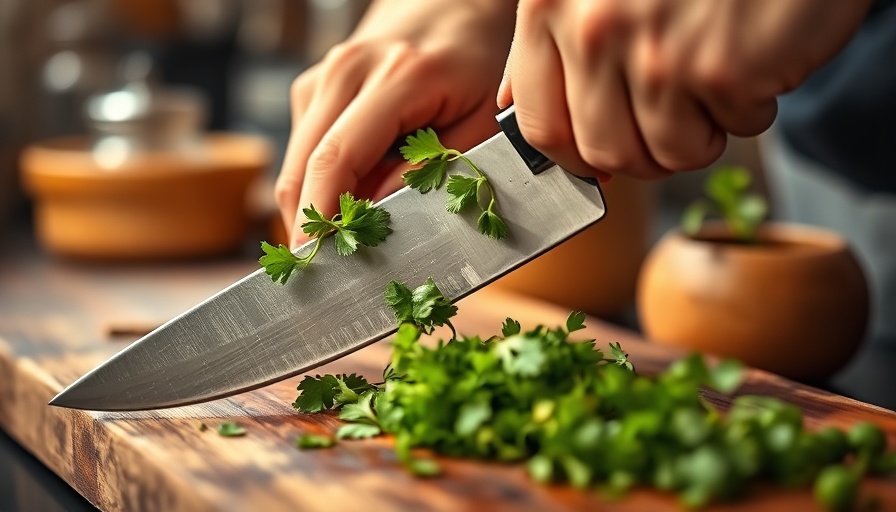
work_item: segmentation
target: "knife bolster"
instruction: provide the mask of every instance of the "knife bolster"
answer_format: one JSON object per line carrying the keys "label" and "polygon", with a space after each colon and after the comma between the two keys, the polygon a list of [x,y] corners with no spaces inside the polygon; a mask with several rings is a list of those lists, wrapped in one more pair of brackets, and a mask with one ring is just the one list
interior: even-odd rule
{"label": "knife bolster", "polygon": [[512,105],[497,115],[496,118],[502,130],[506,136],[533,174],[538,174],[555,164],[529,144],[524,138],[520,131],[515,114],[515,107]]}

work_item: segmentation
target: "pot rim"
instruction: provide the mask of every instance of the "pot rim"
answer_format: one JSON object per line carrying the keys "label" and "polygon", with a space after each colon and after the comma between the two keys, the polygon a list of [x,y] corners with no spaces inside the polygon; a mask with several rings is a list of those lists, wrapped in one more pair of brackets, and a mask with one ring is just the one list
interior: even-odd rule
{"label": "pot rim", "polygon": [[802,255],[809,256],[835,253],[849,250],[849,244],[845,238],[831,229],[801,223],[785,221],[768,221],[762,224],[757,233],[757,243],[743,243],[736,241],[731,232],[723,221],[710,221],[703,224],[697,235],[693,236],[686,235],[680,228],[673,229],[667,236],[680,239],[682,243],[693,246],[719,249],[723,248],[727,251],[749,254],[778,255],[787,254],[793,256]]}

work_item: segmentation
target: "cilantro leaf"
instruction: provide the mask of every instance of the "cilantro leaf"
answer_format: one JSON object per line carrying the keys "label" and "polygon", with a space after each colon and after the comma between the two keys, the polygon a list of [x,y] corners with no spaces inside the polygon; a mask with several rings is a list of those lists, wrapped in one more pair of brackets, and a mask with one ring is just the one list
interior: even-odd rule
{"label": "cilantro leaf", "polygon": [[302,223],[302,231],[313,238],[319,238],[325,236],[334,230],[335,226],[318,211],[313,204],[302,210],[307,220]]}
{"label": "cilantro leaf", "polygon": [[304,269],[308,262],[306,259],[295,256],[288,248],[281,244],[276,248],[267,242],[261,241],[261,248],[265,255],[259,258],[259,262],[263,267],[265,271],[272,279],[275,282],[279,282],[284,285],[292,273]]}
{"label": "cilantro leaf", "polygon": [[430,477],[439,475],[441,472],[441,467],[435,460],[416,458],[411,458],[406,464],[410,472],[416,476],[423,477]]}
{"label": "cilantro leaf", "polygon": [[296,447],[300,449],[316,449],[329,448],[335,445],[336,443],[335,439],[327,436],[308,434],[303,434],[296,440]]}
{"label": "cilantro leaf", "polygon": [[491,406],[487,400],[480,400],[463,404],[459,409],[454,429],[456,434],[460,436],[469,436],[478,430],[480,426],[492,416],[492,410]]}
{"label": "cilantro leaf", "polygon": [[477,225],[480,232],[494,239],[501,239],[507,236],[508,231],[503,219],[491,210],[487,210],[482,212],[478,220]]}
{"label": "cilantro leaf", "polygon": [[733,393],[741,384],[745,376],[745,372],[744,365],[738,361],[731,359],[724,359],[717,364],[710,372],[710,379],[712,387],[721,392],[727,394]]}
{"label": "cilantro leaf", "polygon": [[350,255],[356,251],[358,246],[359,241],[357,240],[355,232],[341,227],[335,234],[335,244],[338,255],[345,256]]}
{"label": "cilantro leaf", "polygon": [[405,172],[402,176],[404,183],[411,188],[425,194],[434,189],[438,189],[444,180],[446,173],[448,161],[442,158],[427,161],[422,167]]}
{"label": "cilantro leaf", "polygon": [[246,430],[240,426],[236,423],[231,421],[232,422],[225,422],[218,426],[217,431],[220,436],[225,437],[235,437],[242,436],[246,434]]}
{"label": "cilantro leaf", "polygon": [[355,253],[359,245],[374,247],[383,242],[392,231],[389,226],[391,219],[389,212],[380,207],[375,206],[368,200],[356,200],[349,192],[340,195],[340,213],[330,219],[326,219],[323,214],[312,205],[303,209],[307,220],[301,224],[303,232],[316,240],[314,247],[306,256],[298,257],[281,244],[278,249],[265,242],[261,242],[261,247],[265,254],[259,260],[266,273],[271,276],[273,281],[285,284],[293,272],[301,271],[310,263],[320,248],[322,239],[335,233],[335,245],[337,253],[343,257]]}
{"label": "cilantro leaf", "polygon": [[424,161],[439,158],[449,152],[439,140],[435,132],[432,128],[427,128],[426,130],[418,129],[415,135],[410,135],[406,137],[406,145],[399,148],[401,154],[410,164],[418,164]]}
{"label": "cilantro leaf", "polygon": [[377,436],[381,434],[382,430],[378,425],[361,423],[349,423],[341,426],[337,431],[336,436],[340,439],[363,439]]}
{"label": "cilantro leaf", "polygon": [[457,213],[468,207],[476,202],[479,188],[485,179],[460,175],[453,175],[448,178],[447,190],[449,198],[446,204],[446,210],[452,213]]}
{"label": "cilantro leaf", "polygon": [[578,311],[571,312],[566,321],[566,328],[569,333],[573,332],[584,328],[584,323],[586,316],[582,311]]}
{"label": "cilantro leaf", "polygon": [[339,417],[344,420],[349,421],[374,425],[379,424],[376,414],[373,409],[372,401],[375,395],[371,390],[362,394],[355,403],[349,403],[344,405],[341,410]]}
{"label": "cilantro leaf", "polygon": [[413,315],[415,323],[427,333],[431,333],[435,326],[450,325],[449,319],[457,314],[457,308],[442,293],[431,277],[428,277],[424,284],[414,289],[412,293]]}
{"label": "cilantro leaf", "polygon": [[351,230],[358,243],[365,246],[371,247],[375,247],[386,240],[387,236],[393,232],[389,226],[391,219],[390,213],[382,208],[371,205],[369,201],[364,200],[358,208],[355,216],[349,221],[341,221],[340,230]]}
{"label": "cilantro leaf", "polygon": [[305,413],[318,412],[332,407],[334,403],[334,399],[339,389],[339,383],[334,375],[319,375],[312,377],[306,375],[297,388],[300,393],[293,405],[295,409]]}
{"label": "cilantro leaf", "polygon": [[537,339],[523,335],[515,335],[495,344],[495,351],[503,363],[504,371],[509,374],[532,377],[538,375],[547,359],[541,345]]}
{"label": "cilantro leaf", "polygon": [[613,343],[611,342],[609,345],[612,356],[615,358],[615,364],[626,367],[629,370],[633,371],[634,369],[633,365],[628,359],[628,354],[623,351],[621,347],[619,342]]}
{"label": "cilantro leaf", "polygon": [[334,397],[334,404],[340,404],[355,403],[359,400],[362,393],[371,389],[372,385],[364,378],[353,373],[350,375],[344,375],[337,379],[338,391]]}
{"label": "cilantro leaf", "polygon": [[310,376],[306,375],[297,388],[300,393],[293,405],[295,409],[306,413],[317,412],[332,408],[336,405],[357,401],[360,394],[370,390],[373,386],[364,378],[353,373],[352,374],[332,375],[333,374]]}
{"label": "cilantro leaf", "polygon": [[517,334],[521,333],[521,324],[517,321],[509,317],[505,319],[505,320],[502,326],[502,336],[507,337]]}
{"label": "cilantro leaf", "polygon": [[385,297],[386,303],[393,311],[399,323],[409,322],[417,326],[428,334],[432,332],[435,326],[451,325],[449,319],[456,314],[457,308],[442,293],[431,277],[425,283],[412,291],[405,285],[393,280],[387,286]]}
{"label": "cilantro leaf", "polygon": [[407,322],[414,323],[413,314],[413,293],[408,287],[399,282],[392,280],[387,284],[387,288],[385,294],[385,301],[395,315],[399,324]]}

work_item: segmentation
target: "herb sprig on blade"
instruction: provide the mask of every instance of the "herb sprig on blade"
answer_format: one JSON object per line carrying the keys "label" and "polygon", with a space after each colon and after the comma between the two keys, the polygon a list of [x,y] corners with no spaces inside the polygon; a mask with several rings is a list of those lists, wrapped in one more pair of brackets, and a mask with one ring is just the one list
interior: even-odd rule
{"label": "herb sprig on blade", "polygon": [[312,205],[302,210],[307,219],[302,225],[303,232],[316,240],[312,250],[304,256],[297,256],[281,243],[277,248],[266,242],[261,242],[261,248],[265,254],[258,260],[273,281],[285,284],[291,275],[306,268],[318,252],[324,238],[334,235],[337,253],[345,257],[357,251],[359,245],[374,247],[383,242],[392,231],[389,226],[391,218],[389,212],[382,208],[375,206],[368,200],[357,200],[347,191],[339,197],[340,212],[331,219],[327,219],[321,212]]}
{"label": "herb sprig on blade", "polygon": [[452,213],[458,213],[474,205],[478,206],[481,212],[476,225],[480,232],[492,238],[499,239],[506,237],[508,233],[506,223],[497,212],[497,200],[494,189],[485,174],[468,158],[457,150],[444,147],[433,129],[427,128],[407,137],[405,146],[399,148],[401,153],[408,162],[415,165],[423,163],[421,167],[406,172],[403,176],[405,184],[422,193],[441,188],[447,173],[448,163],[457,160],[463,161],[475,175],[453,174],[447,177],[447,192],[449,197],[445,208]]}

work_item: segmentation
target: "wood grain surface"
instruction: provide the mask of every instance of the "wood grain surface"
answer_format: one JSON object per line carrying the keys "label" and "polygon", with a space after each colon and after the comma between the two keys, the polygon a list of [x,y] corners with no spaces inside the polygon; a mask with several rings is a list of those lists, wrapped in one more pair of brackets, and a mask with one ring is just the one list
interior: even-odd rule
{"label": "wood grain surface", "polygon": [[[445,475],[432,479],[415,479],[396,462],[390,438],[341,443],[332,450],[298,451],[293,444],[301,433],[332,434],[340,422],[329,414],[300,415],[291,408],[299,377],[241,395],[196,406],[140,413],[98,413],[51,408],[46,402],[66,385],[137,338],[139,332],[176,315],[255,268],[253,259],[142,266],[111,266],[32,257],[32,251],[7,251],[0,262],[0,426],[100,509],[114,511],[233,511],[539,510],[677,510],[674,497],[640,489],[621,501],[606,501],[596,492],[577,491],[563,486],[542,486],[530,480],[521,466],[462,460],[444,460]],[[858,420],[874,420],[886,430],[891,446],[896,446],[896,413],[831,394],[754,370],[742,392],[773,395],[803,407],[809,427],[832,425],[847,427]],[[501,321],[510,314],[525,326],[562,323],[569,311],[487,288],[459,302],[458,331],[487,335],[499,332]],[[636,335],[591,318],[586,333],[602,343],[620,341],[642,373],[656,373],[681,354],[641,341]],[[720,510],[816,510],[808,490],[780,490],[758,485],[747,501],[716,506]],[[387,339],[313,372],[357,372],[376,378],[389,358]],[[867,480],[862,494],[878,496],[883,510],[896,510],[896,481]],[[249,432],[242,438],[221,438],[213,429],[223,421],[236,421]],[[714,396],[710,398],[725,407],[727,398]],[[200,421],[211,428],[200,432]]]}

